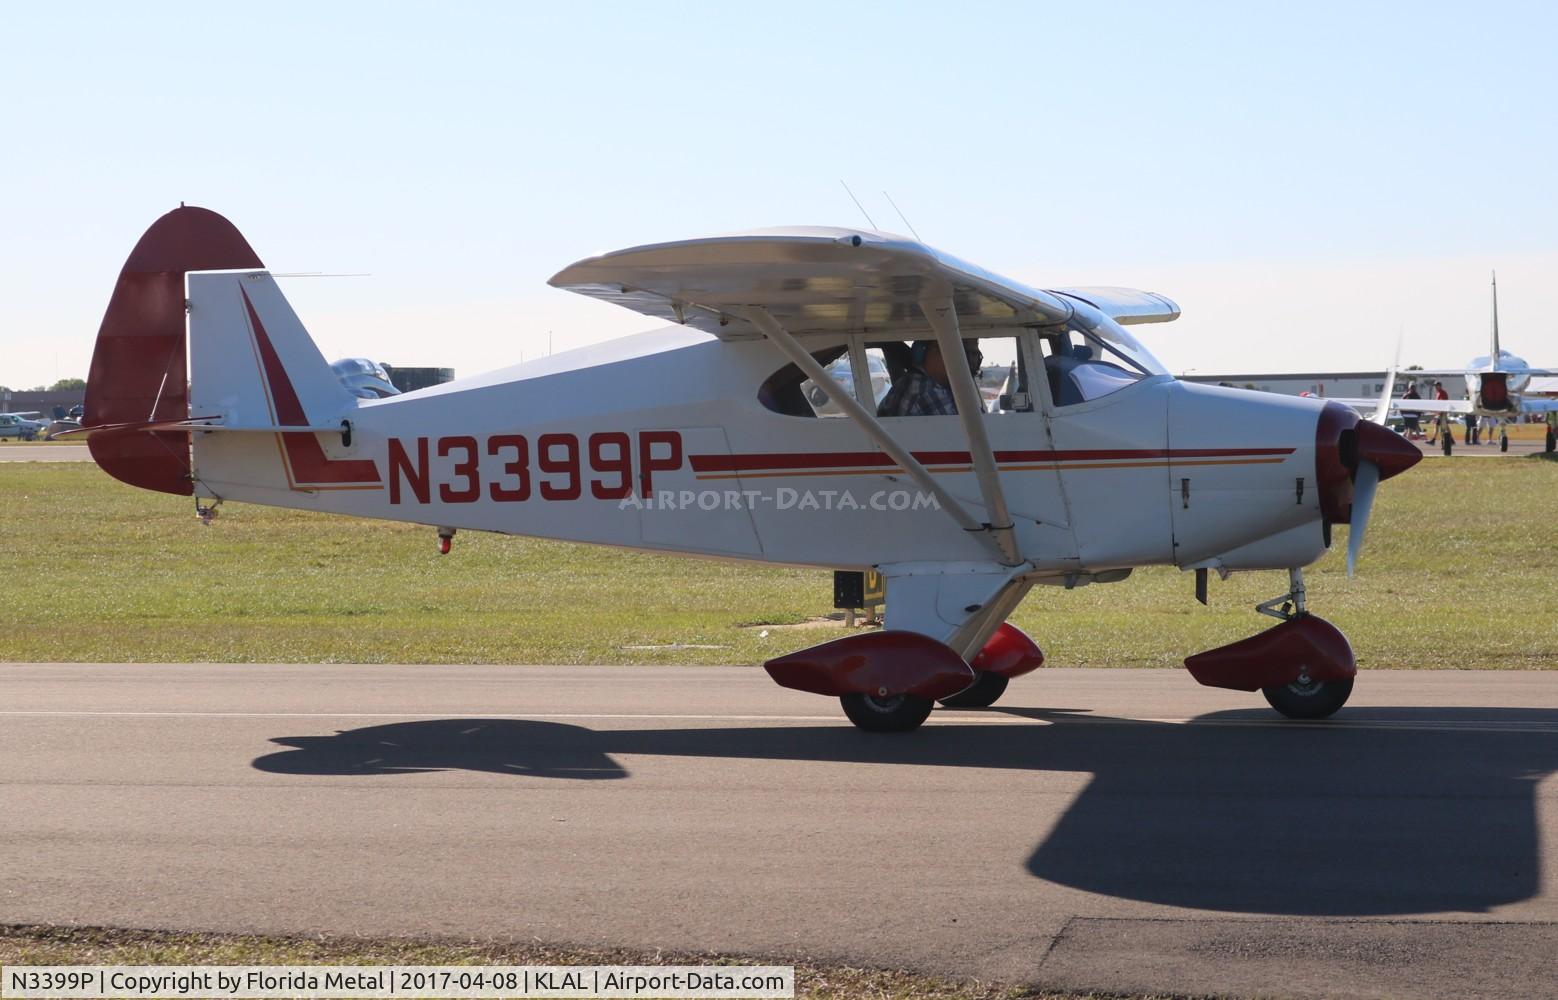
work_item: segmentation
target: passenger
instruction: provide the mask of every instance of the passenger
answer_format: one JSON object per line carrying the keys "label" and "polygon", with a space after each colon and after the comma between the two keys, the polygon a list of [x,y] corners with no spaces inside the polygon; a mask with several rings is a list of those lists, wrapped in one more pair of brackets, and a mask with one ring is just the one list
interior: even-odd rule
{"label": "passenger", "polygon": [[[1446,412],[1436,414],[1434,437],[1430,439],[1431,443],[1438,440],[1440,433],[1450,434],[1449,422],[1450,414]],[[1441,381],[1433,381],[1434,397],[1435,401],[1448,401],[1449,397]]]}
{"label": "passenger", "polygon": [[[877,417],[933,415],[955,415],[957,410],[944,360],[937,341],[917,341],[913,344],[909,369],[893,384],[878,406]],[[976,340],[963,340],[964,348],[971,371],[977,374],[982,364],[982,356]]]}
{"label": "passenger", "polygon": [[[1404,426],[1407,437],[1414,440],[1421,439],[1423,435],[1420,428],[1420,414],[1415,411],[1403,411]],[[1409,386],[1402,400],[1421,400],[1417,384],[1414,380]]]}

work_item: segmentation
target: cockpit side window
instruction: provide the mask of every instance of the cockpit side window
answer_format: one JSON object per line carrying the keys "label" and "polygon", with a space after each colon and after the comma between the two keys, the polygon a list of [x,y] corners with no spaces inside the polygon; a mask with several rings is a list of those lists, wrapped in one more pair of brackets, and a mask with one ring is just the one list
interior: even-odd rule
{"label": "cockpit side window", "polygon": [[[1032,398],[1028,388],[1027,371],[1018,349],[1018,338],[1008,335],[963,338],[964,347],[973,371],[982,411],[988,413],[1029,412],[1033,409]],[[892,379],[892,386],[897,387],[920,371],[917,348],[922,348],[928,337],[915,342],[892,341],[872,342],[873,348],[880,348]],[[951,407],[946,397],[950,390],[949,383],[941,382],[940,401]],[[912,382],[904,391],[925,393],[924,382],[917,387]],[[955,411],[949,408],[930,410],[935,415],[947,416]]]}
{"label": "cockpit side window", "polygon": [[1056,406],[1069,406],[1098,399],[1130,386],[1154,373],[1136,360],[1119,351],[1108,342],[1077,326],[1041,332],[1045,370],[1051,398]]}
{"label": "cockpit side window", "polygon": [[[984,362],[975,375],[985,411],[992,413],[1033,411],[1034,407],[1026,363],[1018,350],[1015,336],[977,338]],[[766,409],[785,415],[806,418],[832,418],[846,415],[824,387],[815,383],[791,363],[774,372],[759,388],[758,399]],[[876,404],[880,404],[893,385],[912,373],[914,364],[911,342],[870,340],[865,344],[866,368],[864,374]],[[813,358],[847,391],[853,393],[855,384],[847,346],[837,346],[812,353]]]}

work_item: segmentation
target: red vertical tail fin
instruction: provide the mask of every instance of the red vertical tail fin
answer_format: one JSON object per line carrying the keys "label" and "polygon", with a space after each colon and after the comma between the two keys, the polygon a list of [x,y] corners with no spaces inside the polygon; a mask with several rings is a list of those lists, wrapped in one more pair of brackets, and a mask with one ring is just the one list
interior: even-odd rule
{"label": "red vertical tail fin", "polygon": [[[262,262],[235,227],[223,217],[206,209],[182,206],[158,219],[140,239],[121,271],[99,331],[89,372],[84,426],[184,419],[188,417],[188,374],[184,275],[189,271],[262,268]],[[94,459],[109,474],[130,485],[180,495],[192,494],[189,433],[185,431],[110,431],[87,438]]]}

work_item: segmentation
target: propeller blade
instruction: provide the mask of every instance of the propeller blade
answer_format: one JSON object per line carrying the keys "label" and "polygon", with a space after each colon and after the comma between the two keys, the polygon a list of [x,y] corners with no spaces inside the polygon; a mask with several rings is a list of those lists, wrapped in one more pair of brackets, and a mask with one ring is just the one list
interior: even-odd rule
{"label": "propeller blade", "polygon": [[1380,466],[1373,461],[1361,458],[1356,469],[1347,554],[1347,572],[1350,579],[1354,575],[1357,558],[1361,550],[1381,473]]}

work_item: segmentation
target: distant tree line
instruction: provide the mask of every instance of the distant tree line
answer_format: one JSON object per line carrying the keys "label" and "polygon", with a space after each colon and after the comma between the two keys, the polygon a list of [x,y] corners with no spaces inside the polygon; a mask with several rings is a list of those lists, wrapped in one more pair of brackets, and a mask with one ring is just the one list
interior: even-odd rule
{"label": "distant tree line", "polygon": [[86,389],[86,380],[79,378],[65,378],[57,381],[50,386],[38,385],[27,389],[15,390],[8,386],[0,385],[0,392],[54,392]]}

